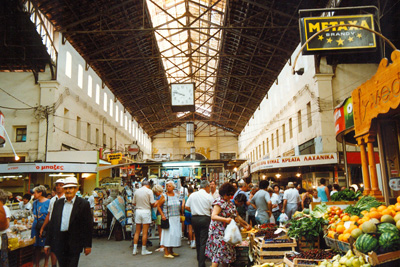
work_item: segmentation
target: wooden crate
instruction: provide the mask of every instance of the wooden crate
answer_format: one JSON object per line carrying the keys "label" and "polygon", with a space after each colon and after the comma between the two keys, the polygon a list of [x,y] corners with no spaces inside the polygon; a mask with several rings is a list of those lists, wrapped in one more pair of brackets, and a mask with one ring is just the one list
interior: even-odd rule
{"label": "wooden crate", "polygon": [[274,263],[278,264],[283,262],[284,257],[286,253],[294,251],[297,245],[296,240],[292,239],[292,242],[288,243],[266,243],[262,237],[254,238],[254,246],[252,247],[256,264],[262,264],[267,262]]}
{"label": "wooden crate", "polygon": [[[322,260],[304,259],[297,258],[293,259],[293,262],[288,259],[285,254],[285,256],[283,262],[289,267],[307,267],[318,266],[320,262],[324,261]],[[304,262],[308,262],[307,263],[303,263]],[[302,263],[298,263],[301,262],[303,262]]]}
{"label": "wooden crate", "polygon": [[[362,256],[366,262],[370,263],[373,266],[375,266],[387,263],[393,262],[393,267],[394,266],[399,266],[398,263],[400,259],[400,251],[391,252],[382,254],[377,254],[373,251],[368,253],[368,255],[365,254],[360,252],[359,252],[354,246],[353,251],[356,256]],[[395,261],[397,262],[395,264],[394,261]]]}
{"label": "wooden crate", "polygon": [[298,247],[299,251],[305,251],[310,250],[315,248],[319,249],[320,247],[320,240],[318,236],[317,242],[316,240],[314,243],[307,243],[303,237],[301,240],[298,240]]}
{"label": "wooden crate", "polygon": [[336,241],[338,240],[329,237],[327,236],[324,237],[326,245],[332,249],[337,250],[338,250],[337,242]]}

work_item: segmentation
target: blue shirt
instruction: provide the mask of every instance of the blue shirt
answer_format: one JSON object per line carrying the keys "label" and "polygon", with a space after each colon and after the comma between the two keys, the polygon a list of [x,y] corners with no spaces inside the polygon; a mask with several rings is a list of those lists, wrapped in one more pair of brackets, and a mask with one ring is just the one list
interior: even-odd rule
{"label": "blue shirt", "polygon": [[322,199],[320,200],[323,202],[328,202],[328,200],[325,190],[326,187],[324,186],[322,187],[317,187],[318,197]]}

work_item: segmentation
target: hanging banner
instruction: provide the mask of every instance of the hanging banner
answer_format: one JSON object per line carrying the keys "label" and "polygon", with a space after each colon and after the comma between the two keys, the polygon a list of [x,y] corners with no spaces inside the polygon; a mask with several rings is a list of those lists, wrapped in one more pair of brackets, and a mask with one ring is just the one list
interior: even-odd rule
{"label": "hanging banner", "polygon": [[334,113],[335,125],[335,129],[336,135],[343,131],[351,128],[354,127],[353,111],[353,107],[352,98],[350,97],[344,101],[337,107],[335,109]]}
{"label": "hanging banner", "polygon": [[251,173],[253,173],[261,170],[277,168],[293,167],[302,166],[316,165],[329,164],[338,164],[338,158],[336,153],[328,153],[326,154],[322,154],[302,155],[289,157],[285,157],[270,159],[261,160],[251,165]]}
{"label": "hanging banner", "polygon": [[0,164],[0,173],[39,173],[37,172],[46,173],[58,173],[62,172],[73,173],[96,173],[97,164],[90,164],[68,163],[10,163],[8,164]]}
{"label": "hanging banner", "polygon": [[[340,51],[354,49],[376,49],[376,39],[375,34],[361,28],[345,26],[338,26],[340,27],[330,29],[323,32],[309,42],[303,50],[303,54],[316,54],[322,51]],[[351,24],[365,27],[374,31],[374,22],[373,15],[353,15],[349,16],[316,17],[300,18],[300,28],[301,42],[303,44],[313,35],[323,29],[336,25]]]}

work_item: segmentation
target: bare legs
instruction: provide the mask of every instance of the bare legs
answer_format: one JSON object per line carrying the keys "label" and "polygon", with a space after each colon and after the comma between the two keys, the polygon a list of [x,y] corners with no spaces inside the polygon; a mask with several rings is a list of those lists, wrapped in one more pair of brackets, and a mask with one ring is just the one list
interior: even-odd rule
{"label": "bare legs", "polygon": [[[35,255],[34,262],[36,267],[39,267],[39,263],[41,258],[41,253],[42,247],[34,247],[34,257]],[[49,254],[45,254],[45,259],[44,266],[47,267],[48,265],[49,258]]]}

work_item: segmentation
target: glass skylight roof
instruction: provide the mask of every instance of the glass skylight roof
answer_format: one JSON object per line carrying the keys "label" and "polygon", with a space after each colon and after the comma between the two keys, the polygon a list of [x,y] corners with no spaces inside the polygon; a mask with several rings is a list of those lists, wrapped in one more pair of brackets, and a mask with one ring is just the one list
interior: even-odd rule
{"label": "glass skylight roof", "polygon": [[169,83],[180,83],[195,82],[195,98],[196,112],[200,113],[206,116],[210,116],[214,99],[214,90],[219,57],[220,43],[224,18],[225,4],[225,0],[212,0],[206,1],[192,0],[146,0],[152,21],[153,27],[156,28],[155,33],[164,66]]}

